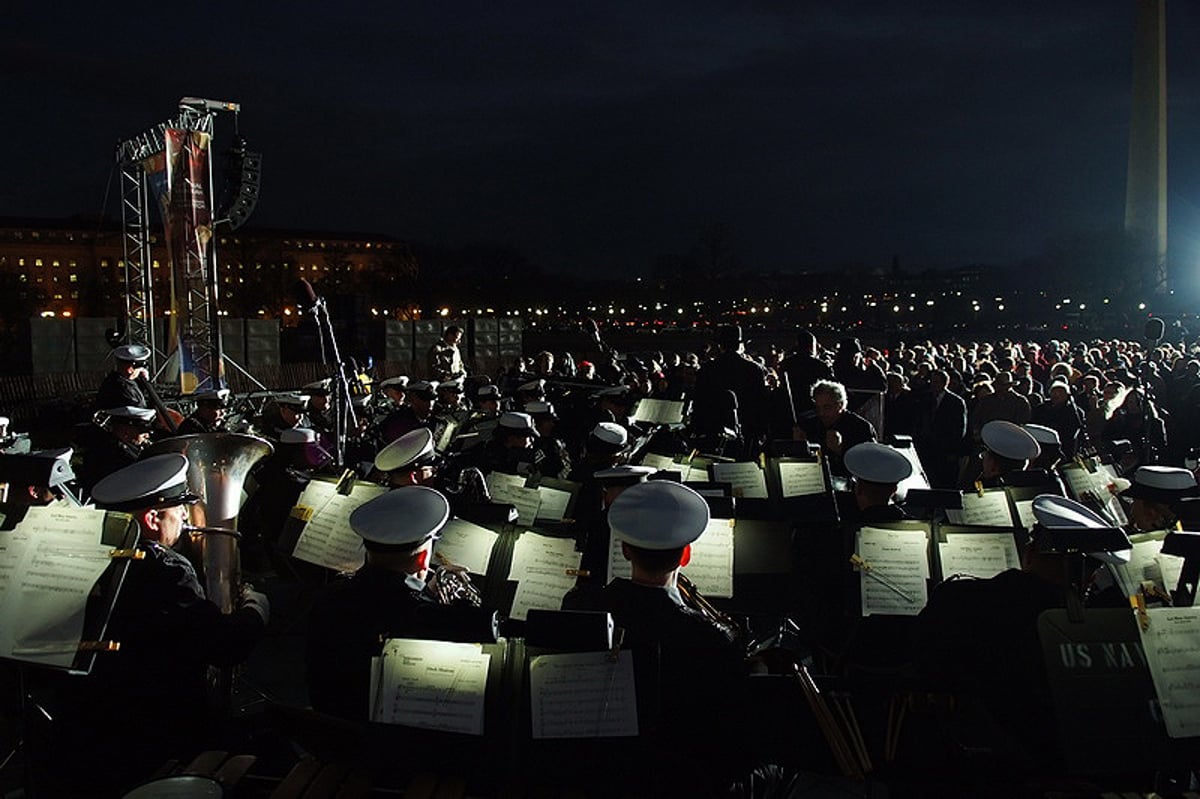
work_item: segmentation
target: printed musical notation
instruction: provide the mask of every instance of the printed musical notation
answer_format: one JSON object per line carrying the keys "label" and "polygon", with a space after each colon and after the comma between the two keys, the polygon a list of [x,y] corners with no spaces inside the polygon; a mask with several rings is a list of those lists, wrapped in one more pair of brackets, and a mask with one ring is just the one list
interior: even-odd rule
{"label": "printed musical notation", "polygon": [[1175,608],[1152,608],[1146,611],[1148,623],[1139,625],[1142,645],[1166,726],[1167,734],[1173,738],[1200,736],[1200,607]]}
{"label": "printed musical notation", "polygon": [[953,524],[998,527],[1012,527],[1014,524],[1008,501],[1008,495],[1002,490],[988,490],[981,494],[974,491],[963,492],[961,509],[946,509],[947,517]]}
{"label": "printed musical notation", "polygon": [[441,536],[435,545],[435,552],[444,556],[453,563],[463,566],[471,573],[485,575],[488,569],[493,548],[499,537],[497,533],[462,519],[451,519],[443,529]]}
{"label": "printed musical notation", "polygon": [[927,580],[929,576],[926,532],[922,530],[896,530],[862,527],[857,534],[856,552],[865,565],[860,571],[860,590],[862,615],[917,615],[927,602]]}
{"label": "printed musical notation", "polygon": [[799,461],[778,463],[781,485],[781,494],[783,498],[817,495],[822,494],[826,491],[823,470],[820,462],[816,461],[809,462]]}
{"label": "printed musical notation", "polygon": [[938,545],[943,579],[956,574],[968,575],[982,579],[990,578],[1008,569],[1019,568],[1020,560],[1014,537],[1011,533],[950,533],[946,534],[946,542]]}
{"label": "printed musical notation", "polygon": [[731,483],[734,496],[749,499],[768,499],[768,494],[764,471],[755,462],[737,462],[735,463],[712,463],[713,481]]}
{"label": "printed musical notation", "polygon": [[105,512],[94,508],[32,507],[15,529],[0,536],[0,656],[43,665],[65,668],[72,666],[82,638],[87,600],[96,582],[110,565],[112,548],[101,543]]}
{"label": "printed musical notation", "polygon": [[684,402],[680,401],[648,398],[643,398],[638,401],[633,417],[635,421],[657,424],[664,424],[673,425],[682,423],[684,408]]}
{"label": "printed musical notation", "polygon": [[532,738],[549,738],[621,737],[638,735],[638,725],[635,682],[631,655],[623,652],[615,662],[605,652],[545,655],[534,657],[529,665],[532,730]]}
{"label": "printed musical notation", "polygon": [[365,551],[362,540],[350,526],[349,517],[360,505],[385,493],[387,489],[376,485],[356,484],[348,496],[338,493],[333,483],[313,481],[306,486],[296,506],[308,509],[308,519],[293,551],[293,556],[300,560],[341,572],[352,572],[361,567],[365,559]]}
{"label": "printed musical notation", "polygon": [[483,735],[485,694],[490,655],[483,652],[480,645],[411,639],[392,639],[385,642],[382,655],[375,659],[377,673],[373,681],[371,719],[378,722],[475,735]]}

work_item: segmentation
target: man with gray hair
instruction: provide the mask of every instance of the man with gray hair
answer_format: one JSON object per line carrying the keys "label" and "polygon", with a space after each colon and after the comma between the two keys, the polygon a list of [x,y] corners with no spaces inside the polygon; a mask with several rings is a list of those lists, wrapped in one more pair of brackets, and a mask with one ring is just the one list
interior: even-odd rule
{"label": "man with gray hair", "polygon": [[844,384],[831,380],[819,380],[812,387],[811,393],[815,413],[813,417],[800,420],[794,432],[794,439],[819,445],[823,453],[829,460],[831,471],[838,475],[849,476],[842,459],[843,453],[858,444],[877,440],[877,434],[871,422],[856,413],[847,409],[847,394]]}

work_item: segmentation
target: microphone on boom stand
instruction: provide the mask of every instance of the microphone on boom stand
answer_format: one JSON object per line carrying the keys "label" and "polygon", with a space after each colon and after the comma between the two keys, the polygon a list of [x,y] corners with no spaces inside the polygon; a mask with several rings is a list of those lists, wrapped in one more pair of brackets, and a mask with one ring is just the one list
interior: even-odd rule
{"label": "microphone on boom stand", "polygon": [[336,371],[332,381],[335,388],[333,395],[335,415],[335,448],[334,457],[336,465],[340,468],[345,465],[345,452],[349,431],[357,426],[357,421],[350,397],[350,388],[346,374],[347,364],[342,360],[325,299],[317,294],[309,280],[301,278],[297,284],[297,295],[300,299],[301,307],[313,315],[317,325],[323,364],[328,364],[325,348],[325,340],[327,336]]}

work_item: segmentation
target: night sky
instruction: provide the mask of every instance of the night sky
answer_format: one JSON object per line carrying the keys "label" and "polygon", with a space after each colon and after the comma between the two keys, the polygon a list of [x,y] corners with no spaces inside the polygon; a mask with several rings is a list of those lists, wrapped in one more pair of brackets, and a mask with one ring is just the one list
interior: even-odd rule
{"label": "night sky", "polygon": [[[0,216],[51,217],[100,213],[110,179],[109,213],[118,213],[114,144],[173,116],[179,97],[190,95],[241,102],[240,131],[265,156],[262,198],[250,225],[375,233],[436,245],[494,244],[515,247],[549,272],[646,274],[659,255],[686,253],[713,224],[725,226],[737,258],[748,268],[794,270],[854,263],[889,265],[894,254],[907,267],[1013,263],[1044,250],[1048,241],[1122,225],[1134,11],[1133,0],[1010,0],[1006,2],[595,2],[354,4],[346,10],[327,3],[69,4],[17,2],[6,9],[0,40],[0,100],[5,111]],[[1200,248],[1200,7],[1179,0],[1168,4],[1171,243],[1175,257]],[[232,116],[218,121],[218,153],[231,142]]]}

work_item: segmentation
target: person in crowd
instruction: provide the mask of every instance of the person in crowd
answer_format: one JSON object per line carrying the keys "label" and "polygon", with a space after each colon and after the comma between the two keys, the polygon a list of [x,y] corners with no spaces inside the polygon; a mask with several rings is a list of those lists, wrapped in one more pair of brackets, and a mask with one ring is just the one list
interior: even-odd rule
{"label": "person in crowd", "polygon": [[456,325],[450,325],[444,330],[441,338],[431,346],[427,356],[428,373],[434,381],[443,381],[461,378],[466,376],[466,371],[461,353],[459,348],[459,344],[463,336],[463,329]]}
{"label": "person in crowd", "polygon": [[847,395],[845,386],[835,381],[819,381],[813,385],[811,393],[815,412],[814,418],[802,420],[794,432],[794,438],[820,446],[824,455],[828,458],[831,472],[843,476],[848,476],[843,460],[844,452],[857,444],[877,440],[876,431],[868,420],[847,408]]}

